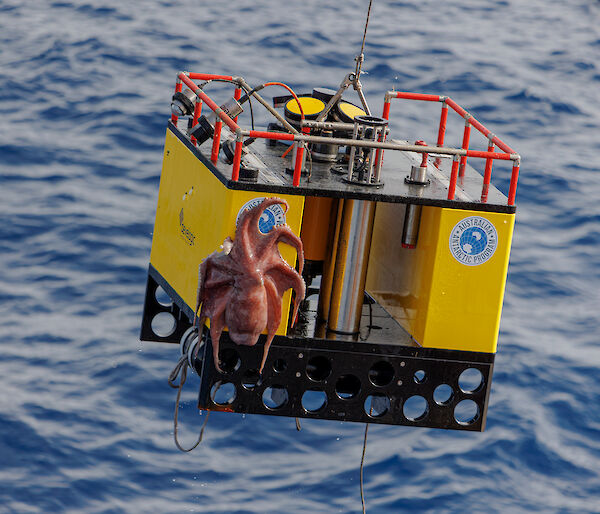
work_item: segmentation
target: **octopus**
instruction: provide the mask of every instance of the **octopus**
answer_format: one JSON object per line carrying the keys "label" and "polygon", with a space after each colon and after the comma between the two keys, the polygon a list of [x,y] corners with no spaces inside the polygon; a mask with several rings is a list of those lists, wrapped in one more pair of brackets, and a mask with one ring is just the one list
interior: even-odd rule
{"label": "octopus", "polygon": [[[296,321],[299,305],[305,295],[305,284],[301,275],[304,264],[303,245],[301,239],[286,225],[278,225],[266,234],[260,232],[258,224],[262,214],[270,205],[281,204],[287,212],[288,205],[285,200],[278,198],[267,198],[259,204],[243,212],[238,221],[234,241],[227,237],[222,246],[223,250],[214,252],[204,259],[200,265],[197,301],[194,324],[198,318],[202,327],[206,318],[210,319],[210,331],[215,369],[222,373],[219,358],[219,342],[223,330],[227,326],[230,339],[237,344],[251,346],[256,344],[261,333],[268,331],[259,373],[262,374],[270,346],[281,321],[282,301],[283,294],[290,288],[295,292],[292,326]],[[298,258],[298,272],[279,255],[278,243],[287,244],[295,248]]]}

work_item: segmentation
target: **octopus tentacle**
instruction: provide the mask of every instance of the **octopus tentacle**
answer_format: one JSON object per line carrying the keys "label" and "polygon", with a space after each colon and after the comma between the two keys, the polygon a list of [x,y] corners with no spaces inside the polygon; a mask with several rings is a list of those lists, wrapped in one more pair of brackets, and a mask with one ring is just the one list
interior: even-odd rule
{"label": "octopus tentacle", "polygon": [[259,374],[261,375],[267,358],[270,346],[281,321],[281,299],[276,286],[270,277],[265,277],[264,286],[266,291],[268,312],[267,333],[267,338],[264,347],[263,356],[259,370]]}
{"label": "octopus tentacle", "polygon": [[265,277],[272,281],[276,286],[278,291],[280,302],[284,292],[291,288],[293,289],[295,294],[293,315],[292,320],[292,326],[296,321],[300,303],[304,299],[306,290],[305,282],[299,274],[283,261],[274,265],[265,271]]}
{"label": "octopus tentacle", "polygon": [[261,255],[268,251],[271,247],[275,247],[278,257],[283,260],[278,251],[277,244],[281,242],[290,245],[296,250],[298,258],[298,269],[300,274],[302,274],[304,263],[304,259],[303,244],[300,238],[286,225],[284,225],[275,227],[266,235],[259,239],[257,254]]}
{"label": "octopus tentacle", "polygon": [[213,294],[207,295],[207,289],[210,290],[233,284],[234,280],[232,276],[231,264],[229,262],[226,254],[215,252],[202,261],[199,267],[197,295],[197,300],[194,312],[194,326],[196,323],[198,310],[206,299],[206,295],[212,298]]}
{"label": "octopus tentacle", "polygon": [[275,197],[265,198],[261,203],[254,207],[243,212],[238,222],[235,236],[236,244],[232,249],[233,258],[245,258],[247,262],[254,260],[262,254],[254,249],[256,241],[261,235],[258,226],[260,218],[265,210],[271,205],[280,204],[284,206],[286,212],[288,208],[288,204],[285,200]]}
{"label": "octopus tentacle", "polygon": [[254,208],[247,211],[246,210],[249,226],[255,228],[258,232],[258,224],[261,217],[263,213],[266,209],[272,205],[278,204],[283,206],[285,212],[287,212],[289,205],[286,200],[276,197],[270,197],[264,199],[261,203]]}
{"label": "octopus tentacle", "polygon": [[225,311],[234,289],[230,288],[220,296],[214,297],[211,302],[205,302],[202,308],[201,315],[210,318],[210,332],[213,350],[213,359],[216,370],[221,373],[224,371],[220,368],[219,357],[219,343],[222,332],[225,326]]}

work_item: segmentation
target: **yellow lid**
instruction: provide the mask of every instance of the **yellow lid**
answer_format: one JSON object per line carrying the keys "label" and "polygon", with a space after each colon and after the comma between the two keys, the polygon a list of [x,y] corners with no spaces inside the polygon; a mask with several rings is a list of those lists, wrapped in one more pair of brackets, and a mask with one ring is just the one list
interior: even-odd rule
{"label": "yellow lid", "polygon": [[353,120],[355,116],[363,116],[367,113],[362,109],[350,103],[346,102],[339,102],[338,108],[340,112],[348,117]]}
{"label": "yellow lid", "polygon": [[[298,97],[303,110],[305,116],[310,116],[315,115],[321,112],[325,107],[324,102],[318,99],[310,97]],[[290,112],[297,115],[300,115],[300,112],[298,104],[294,98],[292,98],[286,103],[285,108]]]}

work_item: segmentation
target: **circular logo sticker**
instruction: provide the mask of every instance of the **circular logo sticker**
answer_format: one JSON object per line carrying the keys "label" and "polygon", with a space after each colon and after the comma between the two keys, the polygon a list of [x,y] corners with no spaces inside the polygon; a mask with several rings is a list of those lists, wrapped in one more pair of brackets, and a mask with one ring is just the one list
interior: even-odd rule
{"label": "circular logo sticker", "polygon": [[463,219],[455,225],[450,234],[449,245],[450,251],[455,259],[462,264],[470,266],[476,266],[484,263],[492,257],[497,247],[498,237],[496,229],[492,223],[483,217],[476,216],[472,216]]}
{"label": "circular logo sticker", "polygon": [[[272,230],[276,226],[281,225],[285,225],[286,221],[285,212],[281,204],[275,204],[266,208],[259,220],[259,231],[264,234],[266,234]],[[242,213],[255,207],[261,203],[266,198],[262,197],[255,198],[247,202],[239,211],[236,218],[236,226]]]}

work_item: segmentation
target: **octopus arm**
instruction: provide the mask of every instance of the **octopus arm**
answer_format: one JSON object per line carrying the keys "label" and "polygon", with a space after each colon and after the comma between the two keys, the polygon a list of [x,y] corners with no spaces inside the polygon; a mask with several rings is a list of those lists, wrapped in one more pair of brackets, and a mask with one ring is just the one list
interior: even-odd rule
{"label": "octopus arm", "polygon": [[264,346],[263,355],[259,371],[261,375],[267,358],[270,346],[281,321],[281,296],[273,280],[269,276],[265,276],[264,281],[264,285],[266,292],[268,313],[267,332],[267,338]]}
{"label": "octopus arm", "polygon": [[208,317],[210,320],[210,332],[212,344],[214,365],[218,372],[222,372],[219,360],[219,343],[222,332],[225,326],[225,314],[226,308],[233,294],[233,287],[226,287],[213,296],[202,305],[201,317]]}
{"label": "octopus arm", "polygon": [[194,313],[194,326],[196,323],[198,310],[202,304],[215,297],[215,292],[221,288],[232,285],[234,281],[231,266],[227,255],[222,253],[215,252],[202,261],[199,267],[198,279],[197,298],[196,307]]}
{"label": "octopus arm", "polygon": [[304,263],[303,245],[301,239],[286,225],[274,227],[267,235],[262,236],[257,243],[257,254],[262,255],[267,254],[273,249],[276,256],[281,260],[283,260],[276,245],[281,242],[291,246],[296,250],[298,258],[298,270],[300,274],[302,274]]}
{"label": "octopus arm", "polygon": [[283,261],[276,263],[265,272],[265,278],[269,279],[275,286],[277,290],[279,301],[279,305],[281,305],[283,295],[288,289],[293,288],[295,294],[293,316],[291,325],[295,324],[300,302],[304,299],[306,286],[302,277],[292,268]]}
{"label": "octopus arm", "polygon": [[238,222],[236,230],[236,241],[231,251],[233,259],[242,263],[249,263],[259,258],[261,254],[257,244],[257,236],[261,236],[257,226],[263,213],[269,206],[277,204],[283,205],[286,212],[288,208],[288,204],[285,200],[275,197],[265,198],[261,203],[254,207],[243,212]]}

